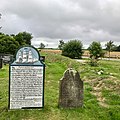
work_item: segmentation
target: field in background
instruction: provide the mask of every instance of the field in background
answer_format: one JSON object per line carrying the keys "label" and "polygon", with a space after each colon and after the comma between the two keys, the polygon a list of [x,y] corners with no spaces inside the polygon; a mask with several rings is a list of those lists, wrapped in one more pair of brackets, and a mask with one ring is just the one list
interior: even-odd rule
{"label": "field in background", "polygon": [[[61,50],[57,50],[47,49],[42,49],[41,51],[50,53],[61,54],[63,52]],[[110,52],[110,58],[113,58],[120,59],[120,52]],[[89,54],[89,51],[88,50],[84,50],[84,52],[83,56],[87,57],[91,56]],[[109,53],[107,51],[105,54],[106,59],[107,58],[109,57]]]}
{"label": "field in background", "polygon": [[61,54],[63,52],[61,50],[57,50],[49,49],[41,49],[40,52],[53,53],[57,54]]}
{"label": "field in background", "polygon": [[[87,61],[83,63],[76,62],[76,61],[60,55],[59,51],[56,51],[59,53],[54,54],[53,52],[49,51],[43,51],[42,50],[41,55],[45,55],[46,61],[45,59],[46,68],[45,89],[45,106],[43,110],[36,109],[30,110],[14,110],[8,111],[8,78],[9,80],[8,71],[8,65],[3,67],[3,69],[0,69],[0,120],[119,120],[120,118],[120,73],[120,62],[116,61],[107,61],[103,60],[99,61],[99,66],[95,67],[91,67],[89,64],[89,60],[85,60]],[[60,109],[58,108],[59,88],[59,81],[63,75],[64,71],[69,67],[71,67],[79,71],[80,73],[81,78],[84,82],[84,104],[83,108],[69,109]]]}
{"label": "field in background", "polygon": [[[113,58],[120,59],[120,52],[110,52],[110,58]],[[83,56],[85,56],[89,57],[90,55],[89,56],[89,51],[85,50]],[[108,58],[109,56],[109,51],[108,53],[106,50],[105,55],[104,57]]]}

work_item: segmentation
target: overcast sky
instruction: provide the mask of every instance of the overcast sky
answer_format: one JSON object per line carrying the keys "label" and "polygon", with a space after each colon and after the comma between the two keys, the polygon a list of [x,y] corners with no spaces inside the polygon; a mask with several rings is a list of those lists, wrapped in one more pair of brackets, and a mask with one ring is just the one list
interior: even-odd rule
{"label": "overcast sky", "polygon": [[59,43],[59,40],[63,39],[66,43],[69,40],[76,39],[81,40],[84,46],[85,47],[86,47],[93,41],[100,41],[103,46],[104,46],[104,44],[110,40],[114,41],[115,44],[120,45],[120,0],[0,0],[0,13],[2,14],[2,18],[0,20],[0,24],[2,27],[1,32],[9,34],[16,34],[24,31],[32,33],[33,36],[32,45],[38,46],[41,42],[45,44],[47,47],[57,47]]}

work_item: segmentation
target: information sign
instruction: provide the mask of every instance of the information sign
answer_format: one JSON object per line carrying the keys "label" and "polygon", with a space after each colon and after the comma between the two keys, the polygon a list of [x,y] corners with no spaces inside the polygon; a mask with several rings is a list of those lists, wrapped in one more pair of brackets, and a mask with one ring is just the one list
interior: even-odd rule
{"label": "information sign", "polygon": [[9,85],[9,109],[17,109],[34,108],[43,108],[44,104],[44,81],[45,69],[45,65],[40,60],[40,56],[38,52],[35,48],[31,47],[24,47],[19,49],[16,55],[16,57],[15,61],[11,64],[9,70],[10,68]]}

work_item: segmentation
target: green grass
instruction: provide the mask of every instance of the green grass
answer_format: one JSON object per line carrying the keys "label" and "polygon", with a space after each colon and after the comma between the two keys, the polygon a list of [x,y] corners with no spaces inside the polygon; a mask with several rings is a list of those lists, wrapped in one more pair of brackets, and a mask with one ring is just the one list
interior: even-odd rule
{"label": "green grass", "polygon": [[[40,110],[38,109],[18,110],[8,110],[8,76],[9,78],[8,71],[8,66],[4,66],[0,71],[0,120],[120,120],[120,112],[119,114],[120,108],[120,93],[119,85],[120,83],[120,74],[119,76],[120,68],[120,63],[115,61],[116,62],[110,61],[101,61],[99,62],[99,66],[95,67],[91,67],[87,62],[85,64],[79,63],[74,60],[55,54],[49,53],[43,53],[46,57],[46,62],[45,93],[45,104],[44,109]],[[72,67],[79,71],[80,73],[81,78],[84,82],[84,104],[82,108],[70,109],[60,109],[58,108],[59,88],[59,81],[63,75],[64,71],[69,67]],[[105,99],[104,103],[107,104],[107,107],[103,106],[100,105],[98,100],[97,99],[98,96],[91,94],[95,92],[100,92],[103,94],[100,96],[105,98]],[[94,88],[98,86],[101,82],[102,84],[99,91],[95,91]],[[97,73],[101,70],[104,72],[100,75]]]}

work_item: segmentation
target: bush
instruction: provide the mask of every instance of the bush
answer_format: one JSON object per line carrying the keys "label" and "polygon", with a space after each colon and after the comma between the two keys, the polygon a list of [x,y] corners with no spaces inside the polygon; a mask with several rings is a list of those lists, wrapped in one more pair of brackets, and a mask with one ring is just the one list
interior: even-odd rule
{"label": "bush", "polygon": [[104,55],[104,50],[103,52],[102,47],[100,43],[101,42],[94,42],[96,41],[92,42],[92,45],[91,43],[88,49],[90,54],[91,62],[92,67],[93,66],[97,66],[97,62],[99,57],[103,57]]}
{"label": "bush", "polygon": [[82,45],[81,41],[77,40],[72,40],[66,43],[65,44],[62,50],[62,55],[69,57],[73,59],[74,58],[81,58],[83,53],[82,49],[83,45]]}

